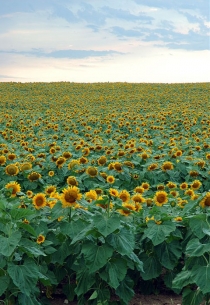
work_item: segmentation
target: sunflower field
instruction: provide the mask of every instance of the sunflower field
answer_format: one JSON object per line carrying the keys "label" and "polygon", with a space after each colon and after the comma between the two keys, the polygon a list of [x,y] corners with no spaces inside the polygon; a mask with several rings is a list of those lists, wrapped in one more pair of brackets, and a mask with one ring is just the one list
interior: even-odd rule
{"label": "sunflower field", "polygon": [[184,305],[197,305],[210,300],[210,108],[210,83],[176,84],[91,83],[87,84],[62,82],[58,83],[0,83],[1,110],[0,115],[0,304],[47,305],[58,290],[70,301],[77,300],[79,305],[99,305],[118,304],[127,305],[136,292],[143,294],[158,293],[161,287],[182,295]]}

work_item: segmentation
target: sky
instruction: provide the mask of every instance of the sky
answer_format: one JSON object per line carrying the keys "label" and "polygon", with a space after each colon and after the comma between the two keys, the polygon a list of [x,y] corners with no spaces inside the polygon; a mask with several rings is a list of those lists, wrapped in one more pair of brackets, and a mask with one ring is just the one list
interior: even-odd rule
{"label": "sky", "polygon": [[0,0],[0,82],[54,82],[61,81],[90,83],[95,82],[124,82],[147,83],[175,83],[210,82],[210,0],[204,0],[65,0]]}

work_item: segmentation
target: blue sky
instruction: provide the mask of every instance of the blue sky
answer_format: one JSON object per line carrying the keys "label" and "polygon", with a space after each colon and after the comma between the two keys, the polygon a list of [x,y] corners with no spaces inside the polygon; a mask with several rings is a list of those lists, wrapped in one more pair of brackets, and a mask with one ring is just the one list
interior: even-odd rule
{"label": "blue sky", "polygon": [[43,81],[47,82],[56,81],[89,82],[163,82],[167,83],[174,82],[210,82],[210,0],[204,0],[89,0],[85,1],[75,0],[0,0],[0,81],[31,82]]}

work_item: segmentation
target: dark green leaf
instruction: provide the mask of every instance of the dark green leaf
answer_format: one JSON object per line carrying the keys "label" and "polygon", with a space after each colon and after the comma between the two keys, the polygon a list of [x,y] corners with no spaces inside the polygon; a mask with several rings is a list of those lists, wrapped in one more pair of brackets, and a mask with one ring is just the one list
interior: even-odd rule
{"label": "dark green leaf", "polygon": [[185,271],[181,271],[174,279],[172,283],[172,287],[176,289],[181,289],[189,284],[194,282],[192,278],[192,271],[188,270],[183,270]]}
{"label": "dark green leaf", "polygon": [[161,274],[162,268],[161,264],[155,256],[148,256],[144,254],[140,257],[142,260],[143,261],[144,273],[141,273],[142,278],[145,280],[149,280],[157,277]]}
{"label": "dark green leaf", "polygon": [[0,276],[0,295],[1,297],[4,292],[5,292],[9,285],[10,279],[8,275],[4,275],[6,276]]}
{"label": "dark green leaf", "polygon": [[185,288],[182,295],[183,297],[182,301],[182,305],[200,305],[204,299],[202,292],[199,290],[192,290],[189,288]]}
{"label": "dark green leaf", "polygon": [[21,238],[21,233],[17,231],[15,232],[14,232],[8,237],[0,236],[0,254],[4,255],[5,256],[10,256],[13,252],[17,246]]}
{"label": "dark green leaf", "polygon": [[192,276],[194,281],[200,289],[204,294],[209,293],[210,293],[210,284],[209,286],[210,280],[210,267],[209,265],[205,266],[201,266],[197,265],[198,266],[194,266],[192,270]]}
{"label": "dark green leaf", "polygon": [[210,244],[204,244],[200,243],[199,239],[195,238],[191,240],[190,240],[188,244],[187,243],[186,251],[185,253],[190,256],[201,256],[205,253],[209,251],[210,251]]}
{"label": "dark green leaf", "polygon": [[128,277],[126,277],[120,284],[117,288],[116,291],[116,293],[120,298],[123,303],[121,304],[125,305],[123,304],[127,305],[134,295],[133,285],[133,281]]}
{"label": "dark green leaf", "polygon": [[121,258],[116,258],[118,259],[111,259],[107,264],[106,269],[109,275],[109,279],[108,281],[109,285],[115,289],[119,286],[121,280],[122,281],[124,279],[127,272],[127,265],[125,261]]}
{"label": "dark green leaf", "polygon": [[173,222],[167,221],[159,225],[153,222],[148,222],[148,227],[145,231],[145,236],[152,240],[152,241],[155,246],[161,243],[165,240],[167,236],[169,236],[171,232],[175,231],[176,227],[176,226]]}
{"label": "dark green leaf", "polygon": [[178,260],[182,254],[182,249],[180,244],[179,241],[173,241],[170,243],[164,242],[161,244],[155,247],[155,250],[160,261],[163,266],[170,270],[171,270],[175,267],[178,262]]}
{"label": "dark green leaf", "polygon": [[90,241],[87,241],[83,244],[81,252],[84,254],[85,262],[86,260],[86,265],[89,269],[90,272],[95,272],[97,271],[107,263],[108,259],[112,256],[113,250],[113,248],[106,244],[102,244],[101,246],[94,244]]}
{"label": "dark green leaf", "polygon": [[108,236],[106,240],[114,249],[122,255],[128,255],[133,251],[135,244],[134,236],[133,232],[126,229],[127,228],[122,228],[119,232],[115,234],[113,233]]}
{"label": "dark green leaf", "polygon": [[24,209],[18,208],[20,209],[14,208],[16,209],[11,209],[10,214],[14,220],[18,220],[34,214],[34,211],[33,211],[29,209]]}
{"label": "dark green leaf", "polygon": [[105,216],[101,214],[102,215],[95,215],[93,218],[93,223],[94,225],[103,236],[105,237],[119,228],[120,224],[120,217],[117,215],[113,215],[112,217],[108,218]]}
{"label": "dark green leaf", "polygon": [[205,232],[204,234],[203,229],[209,229],[209,226],[206,219],[206,214],[201,214],[199,215],[194,215],[189,221],[189,225],[194,234],[200,239],[204,237],[205,236]]}
{"label": "dark green leaf", "polygon": [[76,277],[77,281],[77,287],[75,289],[75,293],[79,296],[86,293],[92,286],[95,282],[95,278],[94,274],[89,274],[89,270],[84,268],[78,272],[77,273]]}

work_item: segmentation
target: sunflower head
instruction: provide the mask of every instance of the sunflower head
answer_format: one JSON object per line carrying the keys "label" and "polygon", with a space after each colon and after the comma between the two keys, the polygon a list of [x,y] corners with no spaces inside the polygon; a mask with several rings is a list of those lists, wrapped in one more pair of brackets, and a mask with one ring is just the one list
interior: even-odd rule
{"label": "sunflower head", "polygon": [[186,190],[188,187],[188,183],[186,182],[184,182],[180,184],[180,189],[182,190]]}
{"label": "sunflower head", "polygon": [[47,200],[46,202],[46,197],[44,193],[39,193],[37,194],[33,197],[32,202],[35,208],[36,209],[38,210],[46,206]]}
{"label": "sunflower head", "polygon": [[201,187],[202,183],[198,180],[194,180],[191,184],[191,188],[194,190],[197,190]]}
{"label": "sunflower head", "polygon": [[36,242],[39,244],[43,243],[45,240],[45,236],[44,236],[40,234],[37,238]]}
{"label": "sunflower head", "polygon": [[119,196],[118,197],[125,203],[129,202],[130,198],[130,195],[128,191],[126,190],[122,190],[119,194]]}
{"label": "sunflower head", "polygon": [[0,158],[0,165],[4,165],[6,162],[6,157],[3,155],[1,155]]}
{"label": "sunflower head", "polygon": [[67,184],[73,186],[77,186],[78,184],[78,183],[75,176],[69,176],[67,179]]}
{"label": "sunflower head", "polygon": [[115,181],[115,177],[110,175],[111,176],[107,176],[106,181],[111,184],[113,184]]}
{"label": "sunflower head", "polygon": [[167,198],[168,194],[164,191],[157,191],[154,197],[154,201],[157,206],[162,206],[162,205],[167,203],[168,201],[168,196]]}
{"label": "sunflower head", "polygon": [[7,175],[14,176],[18,174],[19,172],[19,171],[18,167],[14,164],[9,164],[11,165],[7,165],[5,169],[5,171]]}
{"label": "sunflower head", "polygon": [[32,168],[32,164],[28,162],[24,162],[26,163],[21,164],[20,169],[22,171],[30,170]]}
{"label": "sunflower head", "polygon": [[207,192],[204,198],[201,200],[200,205],[202,208],[210,207],[210,192]]}
{"label": "sunflower head", "polygon": [[56,186],[51,185],[47,187],[46,186],[45,191],[46,195],[50,196],[50,194],[56,192]]}
{"label": "sunflower head", "polygon": [[110,188],[109,190],[109,194],[114,197],[118,197],[119,195],[119,194],[118,190],[114,189],[115,188]]}
{"label": "sunflower head", "polygon": [[167,161],[163,163],[161,168],[162,168],[163,171],[172,170],[173,168],[173,164],[169,161]]}
{"label": "sunflower head", "polygon": [[64,208],[68,207],[72,207],[77,204],[75,203],[82,198],[82,194],[81,196],[79,189],[75,186],[72,186],[67,188],[62,191],[63,192],[60,196],[60,199]]}
{"label": "sunflower head", "polygon": [[63,166],[66,161],[66,159],[62,156],[60,157],[56,160],[56,165],[59,169],[63,167]]}
{"label": "sunflower head", "polygon": [[86,173],[91,177],[96,177],[98,173],[98,172],[97,168],[96,168],[92,166],[91,166],[87,168]]}
{"label": "sunflower head", "polygon": [[33,182],[39,179],[40,177],[41,179],[41,174],[40,174],[36,172],[32,172],[28,175],[28,179],[32,182]]}
{"label": "sunflower head", "polygon": [[6,189],[10,189],[12,190],[11,197],[16,197],[16,194],[21,191],[21,187],[19,183],[18,185],[18,183],[13,181],[14,182],[9,182],[5,187]]}
{"label": "sunflower head", "polygon": [[90,190],[90,191],[85,193],[85,195],[86,199],[90,200],[93,201],[91,200],[96,200],[98,196],[98,195],[95,190]]}

